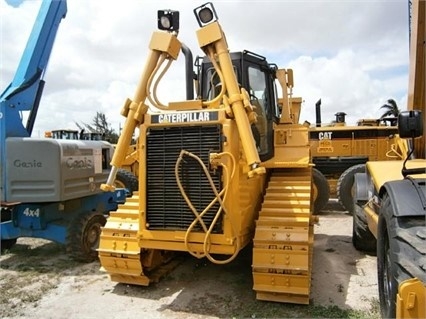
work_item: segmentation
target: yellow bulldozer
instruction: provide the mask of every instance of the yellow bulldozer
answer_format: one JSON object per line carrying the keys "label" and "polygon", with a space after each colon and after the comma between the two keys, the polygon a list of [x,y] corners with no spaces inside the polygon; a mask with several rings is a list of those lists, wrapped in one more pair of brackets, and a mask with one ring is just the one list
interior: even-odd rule
{"label": "yellow bulldozer", "polygon": [[[360,119],[356,126],[346,125],[344,112],[335,113],[336,120],[330,124],[321,123],[320,108],[321,99],[316,104],[317,122],[314,126],[306,122],[303,124],[309,126],[309,139],[311,159],[314,166],[312,173],[313,185],[314,214],[319,214],[329,201],[330,197],[337,198],[346,211],[351,212],[353,203],[352,188],[355,173],[365,172],[365,165],[366,161],[387,160],[400,160],[405,158],[407,146],[405,140],[397,138],[397,118],[393,117],[378,119]],[[134,180],[139,174],[139,151],[137,143],[129,146],[127,153],[116,178],[116,185],[129,188],[129,185],[134,185],[129,189],[137,191],[137,186]],[[293,97],[290,110],[290,115],[294,123],[299,123],[301,99]],[[282,91],[286,91],[286,83],[279,82],[279,86]]]}
{"label": "yellow bulldozer", "polygon": [[[215,10],[211,2],[193,9],[200,28],[196,32],[199,45],[206,56],[196,60],[197,94],[194,99],[193,84],[192,53],[178,38],[179,28],[179,11],[159,10],[158,15],[158,31],[153,32],[149,46],[149,54],[133,99],[126,99],[121,112],[126,121],[111,163],[112,169],[106,184],[101,186],[104,191],[114,190],[114,181],[128,154],[134,129],[139,128],[139,137],[137,146],[139,190],[114,212],[109,217],[100,237],[99,254],[101,265],[113,281],[146,286],[158,280],[173,267],[173,255],[184,251],[197,258],[206,258],[216,264],[230,263],[245,246],[252,245],[252,277],[257,299],[281,302],[309,304],[314,233],[312,228],[317,219],[313,216],[315,192],[307,126],[298,123],[301,98],[292,97],[293,73],[291,69],[280,69],[264,57],[249,51],[230,52]],[[424,316],[424,294],[421,289],[403,290],[402,285],[396,294],[391,277],[394,262],[384,258],[380,287],[392,287],[391,291],[382,288],[380,295],[383,313],[388,314],[386,306],[396,304],[413,309]],[[184,53],[186,65],[187,100],[162,104],[157,95],[157,88],[160,81],[180,52]],[[418,276],[414,285],[404,281],[411,288],[425,285]],[[419,238],[424,240],[424,225],[421,226]],[[365,198],[355,197],[357,208]],[[280,85],[283,92],[279,99],[276,90]],[[412,116],[404,118],[410,123],[416,123]],[[374,198],[366,202],[372,205],[376,203]],[[424,259],[424,252],[417,264]]]}
{"label": "yellow bulldozer", "polygon": [[316,124],[309,126],[309,139],[311,150],[312,161],[315,165],[314,176],[314,184],[318,192],[314,207],[317,213],[327,204],[330,197],[337,198],[345,210],[351,212],[353,203],[352,192],[353,180],[356,173],[365,172],[365,162],[370,161],[400,160],[405,158],[407,146],[404,140],[397,138],[397,117],[389,117],[378,119],[360,119],[356,125],[347,125],[345,120],[346,112],[336,112],[334,121],[330,123],[321,123],[321,99],[315,104],[316,114]]}
{"label": "yellow bulldozer", "polygon": [[[249,51],[230,53],[225,37],[212,4],[208,3],[193,10],[200,28],[197,32],[198,43],[206,56],[196,60],[197,72],[197,96],[193,99],[193,64],[191,51],[178,39],[179,23],[179,11],[162,10],[158,11],[158,30],[153,33],[149,46],[149,55],[133,99],[127,99],[121,112],[126,119],[112,162],[112,171],[103,189],[107,191],[113,189],[116,175],[126,159],[134,130],[139,129],[138,149],[139,189],[116,212],[112,212],[101,234],[99,252],[102,268],[110,274],[111,280],[131,284],[148,285],[163,275],[175,252],[186,252],[197,258],[208,258],[212,263],[224,264],[232,261],[244,247],[253,243],[253,280],[258,299],[308,304],[309,300],[313,243],[313,226],[316,218],[312,216],[312,165],[310,161],[307,127],[299,124],[293,111],[302,100],[292,96],[293,74],[291,70],[279,68],[261,56]],[[187,100],[162,104],[156,93],[158,83],[172,62],[177,59],[182,50],[189,70],[186,74]],[[281,97],[277,96],[277,85],[286,88]]]}

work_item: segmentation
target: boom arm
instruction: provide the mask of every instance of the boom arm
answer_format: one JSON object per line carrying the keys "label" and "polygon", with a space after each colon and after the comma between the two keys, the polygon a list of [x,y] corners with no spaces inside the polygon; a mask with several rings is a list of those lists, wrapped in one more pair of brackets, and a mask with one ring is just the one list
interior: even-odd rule
{"label": "boom arm", "polygon": [[[44,84],[43,78],[61,19],[65,17],[67,10],[67,6],[66,1],[45,0],[42,4],[17,70],[13,80],[0,96],[0,135],[3,139],[7,137],[23,137],[31,135],[38,108],[38,104],[41,96]],[[25,128],[19,115],[20,111],[30,111],[30,115]]]}

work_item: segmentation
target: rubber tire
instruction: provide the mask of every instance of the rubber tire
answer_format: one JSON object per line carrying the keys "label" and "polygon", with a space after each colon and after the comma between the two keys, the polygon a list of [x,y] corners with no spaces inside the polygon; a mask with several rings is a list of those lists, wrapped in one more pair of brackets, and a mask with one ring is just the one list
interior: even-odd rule
{"label": "rubber tire", "polygon": [[[14,239],[2,239],[0,242],[0,254],[9,250],[16,244],[17,240],[17,238],[12,238]],[[1,222],[3,222],[10,221],[12,218],[12,209],[8,209],[2,208],[2,210],[0,216]]]}
{"label": "rubber tire", "polygon": [[358,251],[370,253],[375,253],[377,248],[377,240],[368,227],[367,219],[363,209],[355,203],[353,205],[354,209],[353,214],[353,224],[352,241],[353,245]]}
{"label": "rubber tire", "polygon": [[17,240],[16,238],[12,239],[7,239],[1,240],[1,244],[0,242],[1,248],[1,253],[2,253],[9,250],[16,244]]}
{"label": "rubber tire", "polygon": [[320,212],[325,206],[328,203],[330,195],[330,187],[328,182],[325,176],[317,169],[313,168],[312,173],[313,182],[314,186],[316,189],[316,197],[314,200],[314,214],[319,214]]}
{"label": "rubber tire", "polygon": [[357,173],[365,173],[365,164],[359,164],[351,167],[344,171],[338,180],[337,185],[337,196],[340,203],[349,213],[353,214],[353,198],[352,189],[354,181],[354,175]]}
{"label": "rubber tire", "polygon": [[379,297],[381,313],[383,318],[395,318],[396,314],[396,300],[399,284],[404,281],[411,278],[417,277],[420,281],[425,282],[426,278],[426,273],[424,269],[421,269],[421,264],[425,257],[424,247],[426,246],[426,233],[425,216],[407,217],[396,217],[389,197],[386,193],[383,197],[379,214],[377,248],[377,267],[378,275]]}
{"label": "rubber tire", "polygon": [[97,248],[99,247],[100,237],[102,227],[106,225],[106,218],[103,214],[95,212],[87,213],[82,214],[73,221],[69,228],[66,244],[66,252],[75,260],[83,262],[91,262],[97,260],[98,256]]}
{"label": "rubber tire", "polygon": [[133,192],[138,191],[138,186],[139,186],[137,177],[131,172],[127,170],[123,169],[118,169],[116,176],[115,183],[114,182],[115,187],[120,188],[125,188],[131,193],[129,194],[133,194]]}

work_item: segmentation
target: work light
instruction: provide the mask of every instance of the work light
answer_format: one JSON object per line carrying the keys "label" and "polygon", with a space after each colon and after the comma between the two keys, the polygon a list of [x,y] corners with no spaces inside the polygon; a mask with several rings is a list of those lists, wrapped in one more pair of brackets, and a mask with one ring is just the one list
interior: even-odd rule
{"label": "work light", "polygon": [[216,20],[218,19],[213,4],[210,2],[207,3],[194,9],[194,13],[197,19],[197,21],[200,27],[204,26],[212,22],[218,21]]}
{"label": "work light", "polygon": [[179,13],[178,11],[168,10],[158,10],[158,27],[160,30],[173,31],[179,31]]}

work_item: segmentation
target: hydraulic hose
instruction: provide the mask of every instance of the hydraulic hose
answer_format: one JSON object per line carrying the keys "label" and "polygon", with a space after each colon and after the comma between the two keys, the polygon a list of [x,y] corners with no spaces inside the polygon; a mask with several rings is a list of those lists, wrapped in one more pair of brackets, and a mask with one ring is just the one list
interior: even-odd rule
{"label": "hydraulic hose", "polygon": [[391,144],[391,148],[386,154],[387,157],[392,158],[397,158],[403,160],[406,158],[410,148],[408,146],[406,141],[399,137],[399,135],[395,137],[395,142]]}
{"label": "hydraulic hose", "polygon": [[160,102],[157,96],[157,89],[160,81],[163,77],[164,75],[170,67],[172,63],[172,61],[173,60],[169,59],[165,67],[160,74],[154,84],[153,91],[153,95],[154,101],[157,103],[153,104],[158,108],[160,109],[167,110],[168,108],[168,107]]}
{"label": "hydraulic hose", "polygon": [[224,77],[220,67],[218,63],[216,62],[212,48],[208,48],[207,53],[207,54],[211,61],[219,77],[221,85],[221,90],[219,94],[213,99],[208,101],[204,101],[202,105],[209,106],[218,102],[221,100],[226,90],[226,85]]}
{"label": "hydraulic hose", "polygon": [[[182,150],[176,162],[175,171],[176,180],[180,191],[187,204],[195,216],[195,218],[186,231],[184,242],[189,253],[195,257],[200,258],[205,257],[215,264],[223,264],[228,263],[235,259],[240,249],[241,244],[238,236],[235,236],[233,243],[235,247],[233,254],[228,259],[222,260],[218,260],[211,256],[210,251],[210,245],[211,241],[210,237],[214,227],[223,211],[226,214],[224,206],[224,202],[227,196],[230,181],[233,177],[235,170],[235,159],[231,153],[225,152],[218,154],[218,156],[226,155],[230,157],[232,162],[232,170],[230,175],[228,168],[224,165],[220,165],[225,169],[226,183],[224,188],[219,193],[206,166],[200,158],[194,154],[185,150]],[[184,156],[188,156],[196,160],[202,168],[215,195],[215,197],[200,214],[191,202],[182,185],[179,175],[179,168]],[[198,222],[205,233],[203,244],[203,253],[199,254],[190,250],[189,245],[189,236],[193,229]],[[214,217],[210,226],[208,229],[202,218],[216,202],[219,202],[220,206]],[[236,234],[236,228],[231,218],[230,219],[232,232]]]}
{"label": "hydraulic hose", "polygon": [[[149,78],[147,83],[146,90],[146,95],[151,104],[160,109],[167,109],[167,107],[166,106],[161,104],[156,97],[156,93],[154,99],[152,96],[150,90],[154,78],[161,66],[167,58],[167,56],[165,53],[161,53],[160,59],[159,60]],[[168,67],[166,66],[165,70],[160,74],[160,79]],[[159,79],[158,79],[154,89],[156,89]],[[170,60],[168,64],[169,66],[170,64]]]}

